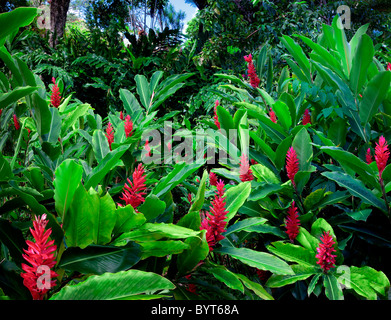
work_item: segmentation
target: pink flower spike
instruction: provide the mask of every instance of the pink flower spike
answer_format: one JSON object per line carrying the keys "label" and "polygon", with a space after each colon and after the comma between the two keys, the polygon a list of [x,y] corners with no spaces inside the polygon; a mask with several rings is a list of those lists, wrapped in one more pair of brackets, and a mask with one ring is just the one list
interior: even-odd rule
{"label": "pink flower spike", "polygon": [[387,66],[387,71],[391,71],[391,63],[388,63]]}
{"label": "pink flower spike", "polygon": [[271,107],[270,109],[270,113],[269,111],[270,119],[271,121],[275,123],[277,123],[277,118],[275,113],[272,109]]}
{"label": "pink flower spike", "polygon": [[20,129],[20,125],[17,117],[15,113],[13,116],[14,125],[16,130],[19,130]]}
{"label": "pink flower spike", "polygon": [[321,242],[316,250],[318,252],[315,257],[319,260],[316,263],[321,267],[324,273],[327,273],[331,268],[335,266],[335,261],[336,255],[332,254],[337,250],[333,247],[335,243],[332,236],[329,234],[329,230],[328,232],[324,232],[322,237],[320,238]]}
{"label": "pink flower spike", "polygon": [[120,112],[120,119],[123,120],[124,120],[123,112],[121,110]]}
{"label": "pink flower spike", "polygon": [[243,182],[247,181],[251,181],[255,178],[254,177],[250,168],[249,164],[249,160],[247,156],[243,153],[241,157],[240,166],[240,170],[239,172],[240,176],[240,180]]}
{"label": "pink flower spike", "polygon": [[141,162],[134,171],[132,176],[133,182],[128,178],[127,181],[129,183],[124,185],[122,196],[120,199],[125,201],[126,205],[131,205],[136,211],[138,206],[145,201],[144,196],[147,194],[145,193],[146,185],[145,186],[146,179],[145,170]]}
{"label": "pink flower spike", "polygon": [[133,123],[129,114],[125,118],[125,120],[124,125],[126,138],[131,137],[133,133]]}
{"label": "pink flower spike", "polygon": [[[58,249],[54,244],[54,240],[48,240],[52,232],[51,228],[45,230],[48,221],[46,219],[46,213],[41,216],[35,216],[35,220],[33,222],[33,228],[29,229],[35,241],[26,240],[29,249],[22,249],[26,253],[21,256],[31,265],[29,265],[22,263],[21,266],[25,273],[20,273],[23,278],[23,283],[30,291],[34,300],[43,300],[44,296],[52,287],[56,286],[56,282],[55,277],[59,277],[57,273],[50,269],[56,265],[55,256],[54,252]],[[48,272],[47,276],[50,281],[49,283],[43,282],[47,279],[43,276],[45,272]],[[46,271],[43,267],[50,268]]]}
{"label": "pink flower spike", "polygon": [[309,111],[307,108],[304,113],[304,114],[302,122],[303,125],[310,124],[311,124],[311,118],[309,112]]}
{"label": "pink flower spike", "polygon": [[390,152],[389,153],[387,142],[384,137],[385,136],[381,136],[379,139],[379,143],[376,143],[375,152],[375,160],[378,168],[379,174],[380,179],[382,174],[382,173],[386,167]]}
{"label": "pink flower spike", "polygon": [[217,127],[218,127],[219,130],[221,126],[219,120],[218,121],[217,108],[218,104],[219,106],[219,102],[220,101],[216,100],[214,108],[214,122]]}
{"label": "pink flower spike", "polygon": [[217,186],[217,177],[215,173],[211,172],[210,171],[209,178],[209,182],[211,186]]}
{"label": "pink flower spike", "polygon": [[369,164],[373,162],[373,160],[371,154],[371,149],[369,148],[367,149],[366,158],[366,163]]}
{"label": "pink flower spike", "polygon": [[286,232],[288,234],[289,238],[292,243],[297,236],[299,232],[299,230],[300,222],[298,218],[297,208],[295,205],[295,201],[293,201],[291,206],[288,210],[288,214],[285,222]]}
{"label": "pink flower spike", "polygon": [[248,76],[250,79],[250,84],[253,88],[257,88],[259,86],[260,80],[257,75],[256,72],[256,70],[252,59],[252,55],[251,54],[247,56],[244,56],[244,60],[248,63],[248,71],[247,69]]}
{"label": "pink flower spike", "polygon": [[51,97],[51,103],[53,106],[53,107],[57,108],[60,106],[61,98],[59,90],[59,88],[54,77],[53,76],[52,81],[54,85],[52,88]]}
{"label": "pink flower spike", "polygon": [[299,161],[297,157],[296,151],[292,148],[294,147],[290,147],[287,153],[286,162],[286,168],[288,177],[292,182],[293,185],[296,186],[294,179],[296,174],[299,170]]}
{"label": "pink flower spike", "polygon": [[114,131],[112,126],[110,122],[109,122],[107,127],[106,130],[106,134],[105,134],[108,140],[110,151],[112,151],[112,147],[111,146],[114,141]]}

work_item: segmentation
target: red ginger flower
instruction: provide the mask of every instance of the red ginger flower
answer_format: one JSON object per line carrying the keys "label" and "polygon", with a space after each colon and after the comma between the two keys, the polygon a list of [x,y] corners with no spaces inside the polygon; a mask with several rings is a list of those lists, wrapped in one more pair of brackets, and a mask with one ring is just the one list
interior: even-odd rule
{"label": "red ginger flower", "polygon": [[296,152],[293,148],[294,147],[290,147],[287,153],[287,159],[286,157],[287,162],[286,167],[288,177],[292,182],[293,185],[296,186],[294,179],[296,174],[299,170],[299,163]]}
{"label": "red ginger flower", "polygon": [[114,133],[113,128],[110,122],[109,122],[107,127],[106,130],[106,134],[105,134],[108,140],[110,151],[112,151],[112,147],[111,146],[114,141]]}
{"label": "red ginger flower", "polygon": [[323,237],[320,238],[321,242],[318,247],[316,256],[315,256],[318,260],[316,263],[321,267],[324,273],[327,273],[331,268],[335,266],[335,260],[336,256],[337,255],[331,254],[337,250],[333,247],[335,243],[332,236],[330,235],[328,230],[328,232],[324,232]]}
{"label": "red ginger flower", "polygon": [[243,153],[241,157],[240,166],[240,170],[239,172],[240,176],[240,180],[243,182],[247,181],[251,181],[255,178],[254,177],[252,173],[252,170],[250,169],[248,157]]}
{"label": "red ginger flower", "polygon": [[387,66],[387,71],[391,71],[391,63],[388,63]]}
{"label": "red ginger flower", "polygon": [[217,127],[218,127],[219,130],[221,126],[219,120],[218,121],[217,108],[218,104],[219,106],[219,102],[220,101],[216,100],[214,108],[214,122]]}
{"label": "red ginger flower", "polygon": [[297,208],[295,205],[295,201],[293,201],[291,206],[288,210],[288,214],[285,222],[286,232],[288,234],[289,238],[292,243],[297,236],[299,232],[300,220],[299,222]]}
{"label": "red ginger flower", "polygon": [[209,250],[212,251],[214,246],[223,239],[222,233],[226,231],[225,227],[227,223],[225,220],[227,215],[225,199],[223,196],[225,191],[224,188],[224,184],[221,179],[217,184],[217,193],[214,199],[211,203],[212,205],[210,211],[210,213],[206,213],[206,218],[203,219],[201,225],[200,230],[207,230],[206,234],[206,238],[209,246]]}
{"label": "red ginger flower", "polygon": [[46,219],[46,214],[44,214],[40,217],[35,216],[35,220],[33,222],[33,228],[35,229],[30,228],[30,231],[36,241],[34,242],[27,240],[26,241],[29,250],[23,249],[26,254],[21,255],[32,266],[22,263],[21,265],[25,273],[20,274],[24,278],[23,283],[30,291],[34,300],[42,300],[49,289],[56,285],[56,280],[51,280],[59,275],[50,269],[50,275],[46,274],[50,281],[50,283],[45,283],[46,277],[42,275],[45,273],[45,269],[41,268],[53,268],[56,264],[54,253],[57,248],[54,244],[54,240],[48,241],[48,239],[52,232],[51,228],[45,231],[46,226],[48,222]]}
{"label": "red ginger flower", "polygon": [[123,120],[124,120],[123,112],[121,110],[120,112],[120,119]]}
{"label": "red ginger flower", "polygon": [[369,148],[367,149],[366,158],[366,163],[369,164],[373,162],[373,160],[371,154],[371,149]]}
{"label": "red ginger flower", "polygon": [[390,153],[388,149],[387,141],[385,139],[382,135],[379,139],[379,143],[376,143],[375,152],[375,159],[379,172],[379,177],[381,178],[382,173],[385,168],[387,164],[388,158]]}
{"label": "red ginger flower", "polygon": [[307,108],[304,113],[303,120],[302,119],[302,124],[305,125],[309,123],[310,125],[311,123],[311,118],[309,112],[309,111]]}
{"label": "red ginger flower", "polygon": [[13,116],[14,125],[16,130],[19,130],[20,129],[20,125],[17,117],[15,113]]}
{"label": "red ginger flower", "polygon": [[52,81],[54,85],[52,89],[51,98],[51,104],[54,106],[52,107],[58,108],[60,105],[61,98],[59,90],[59,88],[54,77],[53,76]]}
{"label": "red ginger flower", "polygon": [[217,177],[215,173],[211,172],[210,171],[209,178],[209,182],[211,186],[217,186]]}
{"label": "red ginger flower", "polygon": [[2,109],[0,109],[0,117],[2,113]]}
{"label": "red ginger flower", "polygon": [[271,107],[270,109],[270,113],[269,111],[270,119],[271,121],[275,123],[277,123],[277,118],[275,113],[272,109]]}
{"label": "red ginger flower", "polygon": [[257,75],[256,72],[255,67],[253,63],[252,56],[250,53],[248,56],[244,56],[244,60],[248,63],[248,72],[247,72],[250,79],[250,85],[255,88],[256,88],[259,86],[260,80]]}
{"label": "red ginger flower", "polygon": [[146,146],[144,146],[147,152],[146,156],[149,157],[151,157],[151,148],[149,146],[149,140],[146,140],[145,145]]}
{"label": "red ginger flower", "polygon": [[193,197],[191,193],[188,193],[187,199],[191,206],[192,202],[192,199]]}
{"label": "red ginger flower", "polygon": [[145,201],[144,197],[147,193],[143,192],[146,188],[145,182],[146,182],[145,170],[141,162],[134,171],[132,176],[133,182],[128,178],[127,180],[128,184],[125,184],[122,195],[121,199],[125,201],[126,205],[131,205],[135,209],[142,203]]}
{"label": "red ginger flower", "polygon": [[133,132],[132,134],[133,128],[133,123],[130,116],[128,114],[125,118],[124,126],[125,130],[125,134],[127,138],[132,136]]}
{"label": "red ginger flower", "polygon": [[[188,286],[187,291],[191,292],[192,293],[197,294],[196,285],[193,283],[189,283]],[[188,280],[192,279],[191,278],[191,274],[187,275],[184,277]]]}
{"label": "red ginger flower", "polygon": [[252,159],[250,161],[252,165],[258,164],[258,162],[256,160]]}

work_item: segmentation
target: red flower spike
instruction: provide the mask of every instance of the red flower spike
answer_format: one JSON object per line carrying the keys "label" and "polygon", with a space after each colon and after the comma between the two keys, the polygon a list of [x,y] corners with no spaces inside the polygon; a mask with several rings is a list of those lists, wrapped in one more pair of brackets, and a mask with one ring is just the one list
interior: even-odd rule
{"label": "red flower spike", "polygon": [[145,201],[144,196],[147,194],[143,191],[146,189],[145,181],[146,182],[145,170],[141,162],[134,171],[132,176],[133,182],[128,178],[127,181],[129,183],[124,185],[122,196],[120,199],[125,201],[126,205],[131,205],[135,209],[142,203]]}
{"label": "red flower spike", "polygon": [[0,109],[0,117],[2,113],[2,109]]}
{"label": "red flower spike", "polygon": [[[191,292],[192,293],[197,294],[196,287],[196,285],[192,283],[189,283],[188,286],[187,291]],[[189,275],[191,274],[187,275],[184,277],[188,280],[192,279],[191,278],[191,275]]]}
{"label": "red flower spike", "polygon": [[375,152],[375,160],[378,168],[379,174],[380,179],[382,174],[387,164],[388,158],[390,154],[388,147],[387,142],[384,137],[385,136],[381,136],[379,139],[379,143],[376,143]]}
{"label": "red flower spike", "polygon": [[256,160],[252,159],[250,161],[252,165],[258,164],[258,162]]}
{"label": "red flower spike", "polygon": [[114,141],[114,131],[112,126],[110,122],[109,122],[107,127],[106,130],[106,134],[105,134],[108,140],[110,151],[112,151],[112,147],[111,146]]}
{"label": "red flower spike", "polygon": [[202,219],[200,230],[207,230],[206,234],[206,238],[209,246],[209,250],[213,251],[214,246],[223,239],[222,233],[226,231],[225,227],[227,223],[225,220],[228,213],[226,210],[225,198],[223,197],[225,190],[224,182],[221,179],[217,184],[217,193],[211,203],[210,213],[206,213],[206,217]]}
{"label": "red flower spike", "polygon": [[192,194],[190,193],[188,193],[187,199],[191,206],[192,202]]}
{"label": "red flower spike", "polygon": [[20,129],[20,125],[17,117],[15,113],[13,116],[14,125],[16,130],[19,130]]}
{"label": "red flower spike", "polygon": [[145,145],[146,146],[144,146],[147,152],[146,156],[149,157],[151,157],[151,148],[149,146],[149,140],[146,140]]}
{"label": "red flower spike", "polygon": [[296,186],[294,179],[296,174],[299,170],[299,163],[296,152],[293,148],[294,147],[290,147],[287,153],[286,162],[287,162],[286,167],[288,177],[292,182],[293,185]]}
{"label": "red flower spike", "polygon": [[[34,300],[42,300],[47,292],[56,285],[56,280],[51,280],[59,275],[51,269],[56,265],[54,253],[57,249],[56,245],[54,245],[54,240],[48,241],[48,239],[52,232],[51,228],[45,231],[46,226],[48,222],[46,219],[46,213],[41,216],[35,216],[35,220],[33,222],[33,229],[30,227],[30,231],[35,241],[26,240],[29,249],[22,249],[26,253],[21,256],[31,265],[29,265],[22,263],[21,266],[25,273],[20,273],[23,278],[23,283],[30,291]],[[50,274],[45,275],[45,270],[41,268],[49,268]],[[46,283],[45,280],[47,280],[46,276],[50,279],[50,283]]]}
{"label": "red flower spike", "polygon": [[309,112],[309,111],[307,108],[304,113],[304,114],[302,122],[303,125],[310,124],[311,124],[311,118]]}
{"label": "red flower spike", "polygon": [[242,154],[240,164],[240,170],[239,172],[240,176],[240,180],[243,182],[247,181],[251,181],[255,178],[254,177],[252,173],[252,170],[250,169],[248,157],[244,154]]}
{"label": "red flower spike", "polygon": [[250,85],[255,88],[256,88],[259,86],[260,80],[258,77],[256,73],[256,70],[252,59],[252,55],[251,54],[247,56],[244,56],[244,60],[248,63],[248,70],[247,72],[250,79]]}
{"label": "red flower spike", "polygon": [[131,137],[133,133],[133,123],[130,116],[128,114],[125,118],[125,120],[124,125],[126,138]]}
{"label": "red flower spike", "polygon": [[217,129],[220,129],[220,125],[221,127],[219,120],[218,121],[217,108],[218,104],[219,106],[219,102],[220,101],[216,100],[214,108],[214,121],[215,125],[219,128]]}
{"label": "red flower spike", "polygon": [[299,222],[297,208],[295,205],[295,201],[293,201],[291,206],[288,210],[288,212],[287,217],[285,222],[286,232],[288,235],[291,242],[293,243],[299,232],[300,220]]}
{"label": "red flower spike", "polygon": [[217,186],[217,177],[215,173],[211,172],[210,171],[209,178],[209,182],[211,186]]}
{"label": "red flower spike", "polygon": [[388,63],[387,66],[387,71],[391,71],[391,63]]}
{"label": "red flower spike", "polygon": [[369,148],[367,149],[366,158],[366,163],[369,164],[373,162],[373,160],[371,154],[371,149]]}
{"label": "red flower spike", "polygon": [[273,108],[270,108],[269,117],[270,115],[270,120],[275,123],[277,123],[277,118],[275,112],[271,109]]}
{"label": "red flower spike", "polygon": [[124,120],[123,112],[121,110],[120,112],[120,119],[123,120]]}
{"label": "red flower spike", "polygon": [[53,107],[58,108],[60,105],[61,98],[58,85],[57,86],[56,81],[54,77],[53,76],[52,81],[54,85],[52,89],[51,96],[51,103]]}
{"label": "red flower spike", "polygon": [[316,256],[315,256],[318,260],[316,263],[321,267],[324,273],[327,273],[331,268],[335,266],[335,260],[336,256],[337,255],[331,254],[337,250],[332,246],[336,243],[335,242],[332,237],[329,233],[329,231],[323,233],[323,237],[320,238],[321,242],[318,247]]}

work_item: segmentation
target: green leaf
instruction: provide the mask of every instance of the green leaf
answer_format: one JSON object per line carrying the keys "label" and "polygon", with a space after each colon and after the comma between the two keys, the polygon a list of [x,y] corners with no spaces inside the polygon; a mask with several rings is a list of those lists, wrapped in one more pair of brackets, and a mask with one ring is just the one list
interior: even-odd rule
{"label": "green leaf", "polygon": [[290,262],[295,262],[304,266],[311,267],[316,265],[316,260],[314,255],[312,251],[306,248],[289,243],[285,243],[281,241],[277,241],[272,243],[271,245],[267,246],[267,249],[274,254],[277,255],[283,259]]}
{"label": "green leaf", "polygon": [[146,221],[150,221],[154,219],[165,211],[166,207],[166,206],[165,202],[160,200],[156,195],[152,194],[150,194],[145,198],[145,202],[138,208],[138,211],[144,214]]}
{"label": "green leaf", "polygon": [[4,93],[0,94],[0,104],[2,108],[3,109],[9,105],[15,103],[20,99],[28,95],[29,95],[38,89],[38,87],[34,87],[27,86],[23,87],[18,87],[9,92]]}
{"label": "green leaf", "polygon": [[181,241],[167,240],[169,241],[148,241],[140,242],[142,249],[142,254],[141,259],[145,259],[152,256],[157,257],[164,257],[168,255],[181,253],[190,247],[189,245]]}
{"label": "green leaf", "polygon": [[88,279],[75,285],[68,285],[64,287],[56,294],[51,297],[50,300],[114,300],[134,298],[142,299],[146,295],[150,295],[162,290],[173,290],[176,286],[165,278],[155,273],[136,270],[131,270],[114,273],[106,273],[102,275],[89,277]]}
{"label": "green leaf", "polygon": [[250,280],[245,276],[241,274],[235,274],[243,283],[247,288],[253,291],[256,295],[265,300],[274,300],[274,298],[258,283],[254,282]]}
{"label": "green leaf", "polygon": [[88,104],[80,104],[82,105],[78,105],[75,109],[68,113],[64,114],[62,114],[63,116],[61,130],[62,134],[63,134],[73,126],[79,118],[84,116],[84,115],[88,114],[88,110],[92,107]]}
{"label": "green leaf", "polygon": [[27,250],[27,246],[23,236],[22,231],[18,229],[7,220],[0,218],[0,242],[8,248],[10,255],[15,263],[19,264],[25,261],[22,255],[24,254],[23,248]]}
{"label": "green leaf", "polygon": [[43,141],[46,141],[52,144],[56,144],[60,135],[61,131],[61,117],[58,109],[53,107],[49,108],[51,115],[49,131],[47,134],[43,135],[42,136]]}
{"label": "green leaf", "polygon": [[299,233],[297,237],[296,236],[296,241],[298,242],[305,248],[312,251],[313,252],[317,252],[317,250],[316,250],[319,245],[319,240],[308,232],[305,228],[301,227],[299,227]]}
{"label": "green leaf", "polygon": [[206,181],[208,178],[208,174],[207,170],[204,170],[203,175],[201,179],[197,193],[193,201],[192,200],[192,204],[189,209],[189,213],[193,211],[197,211],[201,210],[204,203],[205,193],[206,185]]}
{"label": "green leaf", "polygon": [[229,131],[230,129],[234,129],[234,124],[233,119],[231,115],[228,110],[226,110],[223,106],[219,105],[218,105],[216,109],[217,109],[217,114],[219,121],[221,125],[221,129],[224,129],[226,133],[227,137],[229,135]]}
{"label": "green leaf", "polygon": [[344,300],[344,298],[341,287],[338,282],[336,277],[332,274],[325,274],[323,283],[325,288],[325,293],[328,299],[331,300]]}
{"label": "green leaf", "polygon": [[344,29],[345,28],[341,28],[341,18],[337,14],[332,22],[332,26],[334,31],[334,37],[337,51],[339,54],[342,64],[345,75],[348,76],[350,73],[352,60],[351,55],[350,47],[348,41],[347,43],[346,35]]}
{"label": "green leaf", "polygon": [[10,12],[2,13],[0,16],[0,24],[2,27],[0,31],[0,46],[4,45],[4,38],[16,30],[22,27],[29,25],[34,19],[37,15],[37,8],[16,8]]}
{"label": "green leaf", "polygon": [[2,154],[0,154],[0,181],[7,181],[13,175],[12,172],[9,162],[4,158]]}
{"label": "green leaf", "polygon": [[255,251],[247,248],[224,247],[217,249],[213,251],[222,254],[227,254],[234,258],[239,260],[243,263],[261,270],[269,271],[273,273],[284,275],[293,274],[291,267],[284,261],[268,253]]}
{"label": "green leaf", "polygon": [[352,64],[352,69],[350,73],[350,86],[356,97],[361,90],[362,86],[365,84],[367,77],[367,72],[370,64],[372,63],[374,55],[374,49],[373,44],[371,39],[367,34],[363,34],[360,38],[357,49],[354,54]]}
{"label": "green leaf", "polygon": [[266,142],[265,142],[255,133],[256,132],[250,131],[249,132],[250,137],[254,140],[254,142],[265,154],[270,160],[274,163],[276,159],[276,155],[275,153]]}
{"label": "green leaf", "polygon": [[[112,198],[108,192],[103,196],[99,197],[99,210],[95,212],[95,217],[94,215],[95,223],[95,238],[94,243],[99,244],[106,244],[111,241],[111,235],[116,223],[116,206]],[[92,188],[89,193],[96,193]]]}
{"label": "green leaf", "polygon": [[311,144],[312,142],[310,137],[305,127],[303,127],[296,135],[294,139],[293,138],[292,146],[296,152],[299,162],[299,170],[302,171],[309,171],[313,154],[313,152]]}
{"label": "green leaf", "polygon": [[255,217],[253,218],[249,218],[241,220],[228,227],[226,231],[223,235],[226,236],[230,235],[232,233],[238,232],[244,230],[245,230],[250,227],[257,225],[262,225],[267,222],[267,219],[259,217]]}
{"label": "green leaf", "polygon": [[91,245],[84,249],[76,248],[68,248],[61,257],[58,267],[87,274],[91,273],[94,274],[102,274],[107,272],[114,273],[129,269],[139,261],[141,256],[141,246],[135,243],[128,243],[126,246],[122,247]]}
{"label": "green leaf", "polygon": [[130,204],[123,207],[118,207],[116,210],[116,217],[117,215],[116,222],[113,232],[115,235],[119,235],[121,233],[127,232],[138,227],[142,225],[147,221],[143,214],[135,211],[133,207]]}
{"label": "green leaf", "polygon": [[149,84],[145,76],[139,74],[134,77],[136,84],[137,92],[140,98],[140,100],[148,114],[149,112],[151,98],[151,94],[152,94],[149,87]]}
{"label": "green leaf", "polygon": [[209,268],[205,269],[207,272],[212,274],[215,278],[223,283],[228,287],[232,289],[242,291],[240,292],[244,293],[244,288],[242,283],[235,274],[224,267],[220,266],[218,267]]}
{"label": "green leaf", "polygon": [[109,144],[107,138],[104,133],[100,130],[95,130],[92,137],[92,146],[94,153],[96,159],[98,163],[99,164],[102,160],[110,151]]}
{"label": "green leaf", "polygon": [[360,198],[364,203],[372,205],[386,212],[387,210],[385,205],[383,201],[375,196],[372,191],[366,188],[361,181],[357,180],[346,174],[338,172],[324,172],[320,173],[327,178],[332,180],[342,187],[346,188],[350,193],[352,195]]}
{"label": "green leaf", "polygon": [[301,265],[294,265],[293,264],[292,269],[295,273],[292,275],[272,275],[268,280],[266,284],[266,286],[270,287],[271,288],[277,288],[292,284],[298,281],[300,281],[304,280],[308,278],[316,273],[316,269],[312,267],[304,267]]}
{"label": "green leaf", "polygon": [[359,267],[352,266],[350,269],[350,284],[353,289],[359,294],[371,300],[376,300],[376,294],[379,294],[384,297],[387,296],[390,285],[389,279],[387,277],[382,271],[377,271],[369,266]]}
{"label": "green leaf", "polygon": [[240,207],[242,206],[249,196],[251,191],[251,184],[248,180],[247,182],[241,183],[238,185],[230,188],[225,192],[224,197],[226,197],[226,209],[228,213],[225,220],[227,222],[232,219]]}
{"label": "green leaf", "polygon": [[283,187],[281,184],[277,184],[261,183],[261,185],[260,185],[254,189],[252,191],[249,197],[248,196],[248,200],[253,201],[257,201],[262,199],[266,197],[271,194],[274,194],[283,189]]}
{"label": "green leaf", "polygon": [[290,115],[290,111],[288,107],[283,101],[279,100],[273,105],[272,109],[275,113],[277,117],[278,121],[287,132],[292,125],[292,120]]}
{"label": "green leaf", "polygon": [[320,273],[316,274],[315,274],[313,278],[311,280],[310,284],[308,285],[308,289],[307,291],[309,297],[314,290],[319,280],[319,278],[323,275]]}
{"label": "green leaf", "polygon": [[253,175],[259,180],[257,181],[265,182],[271,184],[277,184],[281,183],[280,179],[278,178],[274,172],[267,167],[261,164],[256,164],[251,166],[251,170],[253,171]]}
{"label": "green leaf", "polygon": [[54,192],[55,208],[57,212],[64,222],[64,220],[66,215],[72,203],[74,195],[76,191],[81,182],[83,170],[82,166],[78,165],[75,160],[67,159],[61,163],[55,172],[55,178],[53,183],[55,188]]}
{"label": "green leaf", "polygon": [[119,90],[120,94],[120,98],[122,101],[126,112],[131,118],[134,123],[140,123],[142,117],[139,116],[143,114],[143,111],[138,101],[134,95],[134,94],[129,91],[126,89],[121,89]]}
{"label": "green leaf", "polygon": [[360,103],[359,108],[359,112],[361,123],[365,126],[372,118],[378,111],[378,109],[383,100],[385,99],[389,89],[391,80],[391,73],[388,71],[380,72],[370,80],[368,84],[363,93],[363,97]]}

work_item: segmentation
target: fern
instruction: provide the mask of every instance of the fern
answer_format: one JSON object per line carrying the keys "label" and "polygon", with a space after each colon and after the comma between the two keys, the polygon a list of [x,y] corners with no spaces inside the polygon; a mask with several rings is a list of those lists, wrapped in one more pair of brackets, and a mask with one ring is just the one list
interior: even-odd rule
{"label": "fern", "polygon": [[72,77],[67,71],[60,67],[51,65],[49,64],[39,64],[33,72],[37,74],[47,74],[57,79],[62,79],[65,84],[68,85],[73,86],[74,83]]}

